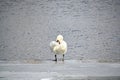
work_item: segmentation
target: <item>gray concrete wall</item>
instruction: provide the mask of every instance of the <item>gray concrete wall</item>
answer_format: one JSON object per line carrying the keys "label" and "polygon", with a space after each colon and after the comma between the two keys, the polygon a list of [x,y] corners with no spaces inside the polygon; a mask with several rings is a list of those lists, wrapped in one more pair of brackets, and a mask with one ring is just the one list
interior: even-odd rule
{"label": "gray concrete wall", "polygon": [[101,59],[99,60],[105,59],[110,60],[114,59],[115,60],[119,60],[120,58],[120,0],[0,0],[0,59],[6,60],[12,60],[33,59],[53,59],[54,57],[53,53],[50,52],[49,45],[50,41],[55,40],[55,39],[58,34],[63,34],[64,38],[68,44],[68,51],[65,58],[68,59]]}

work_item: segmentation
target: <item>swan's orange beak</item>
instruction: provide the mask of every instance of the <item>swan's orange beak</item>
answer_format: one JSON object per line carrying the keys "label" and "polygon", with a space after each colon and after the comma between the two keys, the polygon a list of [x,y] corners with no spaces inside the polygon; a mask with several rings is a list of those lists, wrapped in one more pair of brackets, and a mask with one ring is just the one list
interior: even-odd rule
{"label": "swan's orange beak", "polygon": [[60,45],[60,41],[58,40],[55,41],[58,42]]}

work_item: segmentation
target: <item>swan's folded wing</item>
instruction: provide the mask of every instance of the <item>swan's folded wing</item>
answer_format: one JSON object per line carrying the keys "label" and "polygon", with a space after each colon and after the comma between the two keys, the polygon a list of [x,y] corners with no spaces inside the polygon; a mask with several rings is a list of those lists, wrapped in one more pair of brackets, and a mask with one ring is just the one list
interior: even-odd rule
{"label": "swan's folded wing", "polygon": [[64,40],[60,45],[59,48],[59,52],[63,54],[65,54],[67,51],[67,44]]}
{"label": "swan's folded wing", "polygon": [[67,44],[64,40],[61,45],[62,50],[63,49],[67,49]]}
{"label": "swan's folded wing", "polygon": [[50,48],[53,52],[54,47],[58,45],[60,45],[55,41],[51,41],[50,44]]}

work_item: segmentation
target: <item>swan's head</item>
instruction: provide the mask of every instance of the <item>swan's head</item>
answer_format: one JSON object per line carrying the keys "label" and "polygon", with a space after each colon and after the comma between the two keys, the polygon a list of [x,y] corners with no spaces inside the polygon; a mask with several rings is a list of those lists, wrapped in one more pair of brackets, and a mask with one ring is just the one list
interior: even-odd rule
{"label": "swan's head", "polygon": [[59,45],[63,40],[63,36],[62,35],[58,35],[56,39],[56,42],[59,42]]}

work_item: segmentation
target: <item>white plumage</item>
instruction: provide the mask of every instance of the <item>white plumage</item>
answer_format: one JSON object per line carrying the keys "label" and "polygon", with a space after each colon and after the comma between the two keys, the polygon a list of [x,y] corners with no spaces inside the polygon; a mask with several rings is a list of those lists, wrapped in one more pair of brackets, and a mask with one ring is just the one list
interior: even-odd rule
{"label": "white plumage", "polygon": [[55,53],[55,61],[57,61],[57,54],[62,54],[63,56],[63,61],[64,59],[64,55],[67,51],[67,43],[63,40],[63,36],[62,35],[58,35],[56,39],[56,41],[54,41],[50,42],[50,49],[53,50],[51,51]]}

